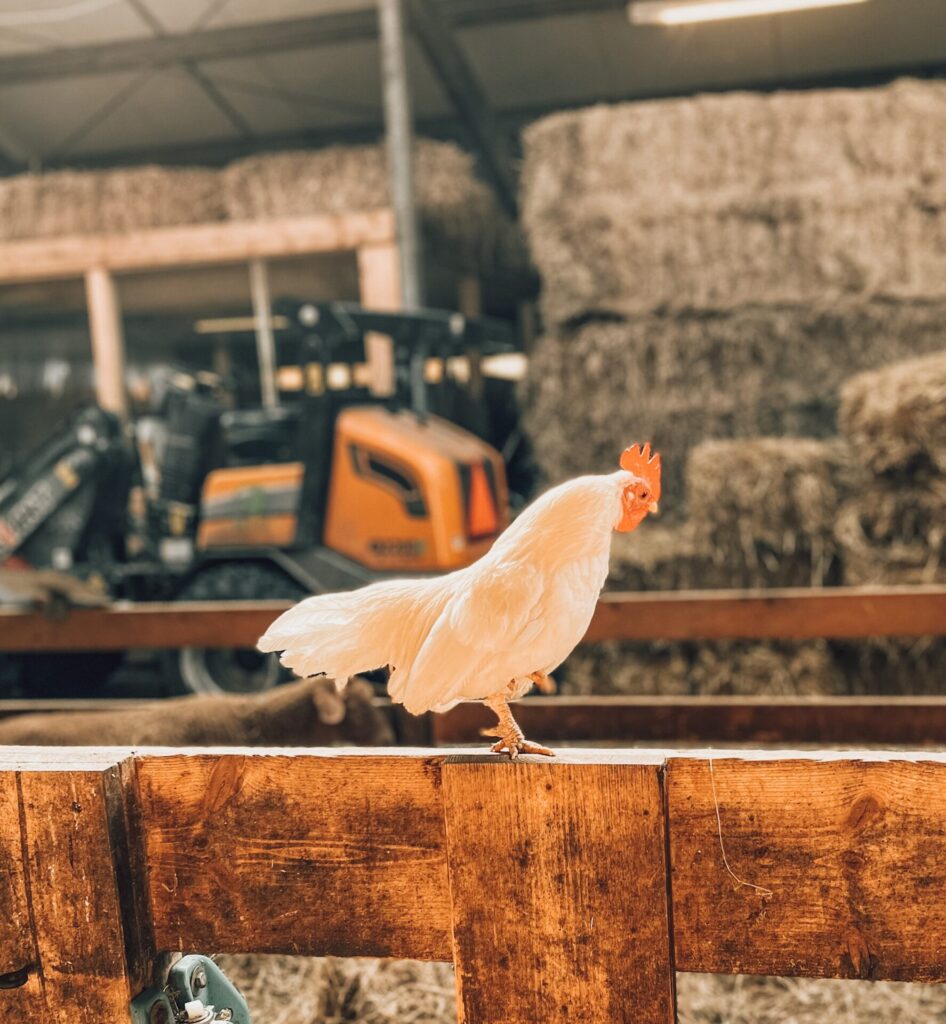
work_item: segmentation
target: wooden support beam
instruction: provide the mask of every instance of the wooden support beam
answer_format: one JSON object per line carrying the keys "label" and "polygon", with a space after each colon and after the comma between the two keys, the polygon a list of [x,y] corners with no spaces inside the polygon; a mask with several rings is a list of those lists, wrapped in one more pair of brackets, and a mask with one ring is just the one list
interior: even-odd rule
{"label": "wooden support beam", "polygon": [[251,295],[253,310],[259,374],[262,403],[265,408],[274,408],[279,404],[276,380],[276,351],[273,327],[272,304],[266,262],[259,258],[253,258],[249,264]]}
{"label": "wooden support beam", "polygon": [[946,978],[946,903],[936,895],[945,887],[946,762],[932,754],[922,761],[902,754],[862,755],[852,752],[830,757],[708,753],[707,757],[671,758],[667,776],[676,966],[684,971],[943,982]]}
{"label": "wooden support beam", "polygon": [[225,222],[150,229],[120,234],[24,240],[0,243],[0,284],[79,277],[91,270],[130,271],[237,262],[260,258],[358,250],[363,245],[389,245],[394,238],[394,222],[390,210],[384,209],[371,212],[247,222]]}
{"label": "wooden support beam", "polygon": [[946,586],[923,587],[790,589],[765,591],[740,591],[604,593],[583,642],[589,643],[607,640],[784,639],[840,638],[942,635],[946,628]]}
{"label": "wooden support beam", "polygon": [[125,384],[125,346],[119,297],[114,279],[105,267],[93,267],[85,272],[85,282],[97,401],[103,408],[124,418],[127,414],[127,400]]}
{"label": "wooden support beam", "polygon": [[508,148],[490,103],[438,3],[427,0],[405,0],[410,16],[411,27],[440,83],[469,129],[482,158],[483,164],[495,188],[501,204],[512,218],[517,216],[518,183],[513,172]]}
{"label": "wooden support beam", "polygon": [[[743,744],[809,744],[847,746],[869,744],[911,747],[946,746],[946,697],[738,697],[534,696],[515,704],[515,716],[526,735],[543,742],[583,743],[587,742]],[[492,724],[493,715],[479,703],[462,703],[443,714],[430,715],[431,741],[436,745],[479,743],[482,727]]]}
{"label": "wooden support beam", "polygon": [[[583,644],[612,640],[689,640],[735,638],[766,639],[844,638],[943,635],[946,631],[946,586],[891,588],[846,588],[760,592],[654,593],[603,595]],[[287,606],[285,602],[156,603],[73,610],[56,619],[37,612],[0,608],[0,651],[59,650],[123,650],[139,646],[169,649],[191,646],[222,647],[252,646],[272,621]]]}
{"label": "wooden support beam", "polygon": [[[383,311],[398,311],[402,309],[399,247],[391,234],[391,239],[381,243],[361,245],[357,252],[360,303],[367,309]],[[366,358],[369,370],[369,391],[376,396],[389,396],[395,392],[395,369],[393,343],[391,338],[374,332],[367,332],[364,339]]]}
{"label": "wooden support beam", "polygon": [[0,811],[2,822],[0,853],[8,870],[1,894],[5,923],[0,931],[0,962],[5,970],[27,967],[26,983],[16,988],[0,988],[0,1015],[5,1020],[127,1020],[129,1002],[151,963],[151,953],[140,945],[143,935],[135,915],[121,767],[93,756],[38,759],[22,754],[6,755],[12,748],[0,748]]}
{"label": "wooden support beam", "polygon": [[504,1024],[520,1022],[607,1024],[620,1020],[642,1024],[670,1024],[675,1020],[672,952],[668,926],[667,883],[659,759],[601,755],[595,763],[544,762],[501,763],[494,757],[452,756],[443,767],[443,792],[460,1024]]}

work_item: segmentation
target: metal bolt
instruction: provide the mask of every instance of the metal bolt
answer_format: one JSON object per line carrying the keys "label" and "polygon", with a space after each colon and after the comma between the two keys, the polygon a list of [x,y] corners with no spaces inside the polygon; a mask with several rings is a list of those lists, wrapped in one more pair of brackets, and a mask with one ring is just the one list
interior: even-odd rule
{"label": "metal bolt", "polygon": [[225,1008],[220,1010],[217,1016],[217,1021],[230,1021],[232,1018],[232,1010],[228,1008]]}
{"label": "metal bolt", "polygon": [[203,966],[198,966],[195,970],[191,977],[191,984],[192,988],[195,993],[207,986],[207,977],[205,969]]}

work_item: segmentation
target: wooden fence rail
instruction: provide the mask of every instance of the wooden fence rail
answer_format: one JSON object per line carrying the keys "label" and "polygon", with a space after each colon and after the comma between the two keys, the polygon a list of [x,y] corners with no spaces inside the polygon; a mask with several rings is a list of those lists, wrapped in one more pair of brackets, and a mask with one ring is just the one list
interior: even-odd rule
{"label": "wooden fence rail", "polygon": [[[946,586],[921,587],[800,589],[740,591],[613,593],[603,595],[583,642],[591,643],[609,640],[792,639],[946,635]],[[158,648],[251,646],[286,606],[283,602],[251,602],[140,604],[70,610],[59,615],[0,607],[0,651],[61,650],[122,650],[134,647]]]}
{"label": "wooden fence rail", "polygon": [[0,987],[0,1009],[0,1020],[127,1021],[129,999],[149,982],[158,955],[177,950],[395,956],[455,961],[462,1024],[673,1022],[674,970],[930,981],[946,981],[946,902],[936,897],[946,883],[946,755],[929,754],[570,751],[551,761],[415,751],[154,751],[0,748]]}

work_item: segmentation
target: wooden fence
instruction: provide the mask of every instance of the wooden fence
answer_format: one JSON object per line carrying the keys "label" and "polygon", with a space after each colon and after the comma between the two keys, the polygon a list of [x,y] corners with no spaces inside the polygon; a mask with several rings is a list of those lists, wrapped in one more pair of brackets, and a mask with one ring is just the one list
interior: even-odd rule
{"label": "wooden fence", "polygon": [[938,896],[946,882],[946,755],[564,752],[551,762],[415,750],[393,754],[341,751],[154,751],[0,748],[0,1020],[127,1021],[129,999],[151,981],[153,965],[168,951],[297,953],[407,957],[455,961],[461,1022],[468,1024],[673,1022],[674,970],[946,982],[946,903]]}

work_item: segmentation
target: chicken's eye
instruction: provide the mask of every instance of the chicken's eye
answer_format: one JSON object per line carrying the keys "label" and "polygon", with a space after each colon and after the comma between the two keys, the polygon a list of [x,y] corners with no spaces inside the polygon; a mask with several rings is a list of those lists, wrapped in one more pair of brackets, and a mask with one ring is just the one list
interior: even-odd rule
{"label": "chicken's eye", "polygon": [[645,490],[640,493],[640,499],[645,501],[648,497],[648,492]]}

